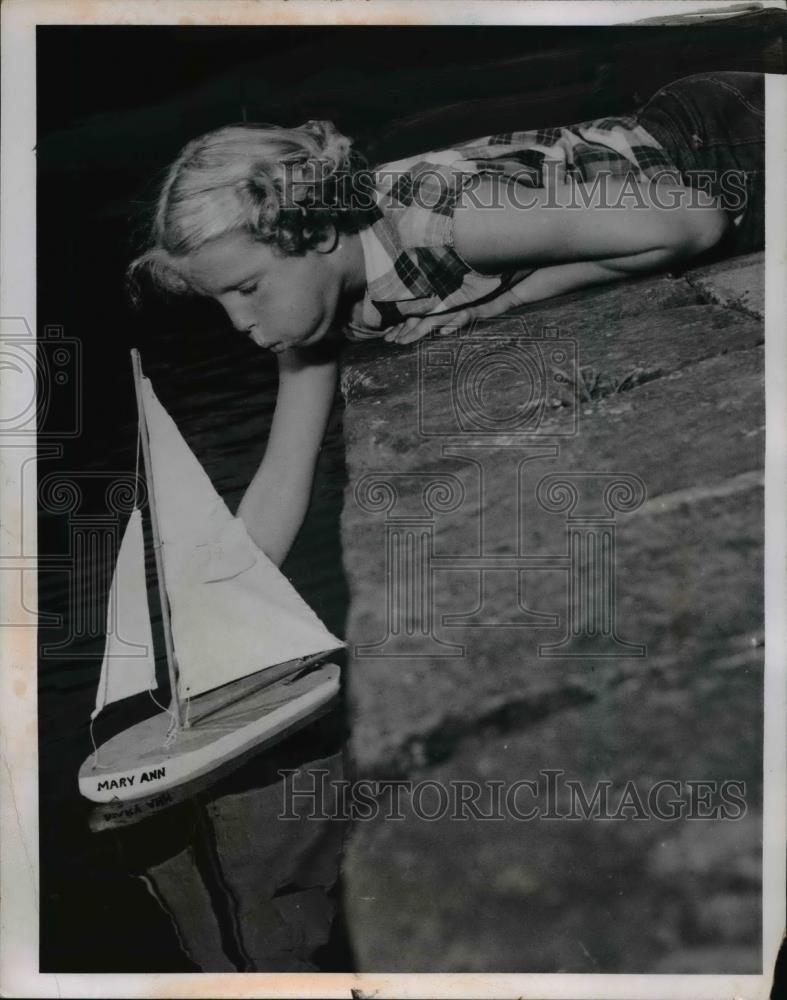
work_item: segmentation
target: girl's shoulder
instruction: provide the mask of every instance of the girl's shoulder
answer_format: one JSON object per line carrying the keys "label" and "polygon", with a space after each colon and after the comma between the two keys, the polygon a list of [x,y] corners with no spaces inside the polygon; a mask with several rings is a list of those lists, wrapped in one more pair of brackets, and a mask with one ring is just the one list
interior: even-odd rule
{"label": "girl's shoulder", "polygon": [[463,162],[462,150],[458,147],[434,151],[379,165],[375,170],[374,204],[366,216],[366,225],[359,231],[366,275],[366,294],[348,326],[347,336],[354,340],[380,337],[384,331],[408,318],[456,309],[499,290],[503,276],[478,273],[454,249],[454,211],[463,194],[480,172],[470,163]]}

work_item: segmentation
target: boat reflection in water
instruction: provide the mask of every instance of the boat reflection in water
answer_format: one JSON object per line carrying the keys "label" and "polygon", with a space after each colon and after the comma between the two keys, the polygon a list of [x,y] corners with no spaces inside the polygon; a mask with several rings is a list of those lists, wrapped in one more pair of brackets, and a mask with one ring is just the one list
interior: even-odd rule
{"label": "boat reflection in water", "polygon": [[[340,741],[332,739],[335,721],[330,715],[275,748],[258,752],[227,774],[194,781],[190,785],[132,802],[96,806],[90,815],[90,828],[103,839],[114,837],[128,874],[139,879],[170,919],[179,948],[196,969],[204,971],[340,971],[354,968],[340,914],[339,864],[347,823],[339,817],[335,801],[326,801],[344,772]],[[297,788],[314,787],[314,796],[285,798],[285,779],[278,771],[297,770]],[[304,764],[302,749],[307,732],[309,748],[336,746],[333,752]],[[285,811],[298,818],[281,819]]]}

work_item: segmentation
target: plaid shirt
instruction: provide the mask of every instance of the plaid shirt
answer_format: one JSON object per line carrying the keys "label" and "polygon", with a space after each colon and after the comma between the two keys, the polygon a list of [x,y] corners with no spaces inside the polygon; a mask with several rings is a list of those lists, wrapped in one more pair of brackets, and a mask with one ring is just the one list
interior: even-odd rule
{"label": "plaid shirt", "polygon": [[675,167],[659,143],[631,116],[593,120],[567,127],[498,134],[377,167],[374,173],[374,207],[367,214],[365,226],[359,232],[363,251],[367,285],[365,297],[345,331],[350,340],[362,340],[381,336],[385,329],[399,324],[407,318],[450,311],[496,295],[528,273],[520,270],[493,275],[478,273],[463,260],[453,247],[453,211],[461,195],[481,175],[495,174],[538,189],[571,180],[590,181],[600,172],[621,176],[632,172],[639,180]]}

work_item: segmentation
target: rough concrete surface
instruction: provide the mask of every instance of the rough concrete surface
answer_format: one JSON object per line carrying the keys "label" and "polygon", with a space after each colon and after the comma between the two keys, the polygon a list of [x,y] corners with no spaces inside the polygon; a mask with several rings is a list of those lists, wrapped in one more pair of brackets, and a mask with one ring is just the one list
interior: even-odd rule
{"label": "rough concrete surface", "polygon": [[707,301],[739,309],[760,319],[764,318],[765,298],[765,276],[762,264],[757,255],[749,255],[730,261],[693,271],[687,277],[691,284],[707,297]]}
{"label": "rough concrete surface", "polygon": [[692,797],[689,781],[743,782],[746,814],[726,819],[640,818],[553,820],[419,819],[403,797],[406,821],[357,822],[343,869],[349,926],[360,969],[372,971],[631,972],[747,973],[759,971],[759,904],[762,664],[762,472],[764,460],[762,257],[754,254],[674,277],[652,277],[540,304],[486,324],[463,339],[451,333],[405,349],[374,342],[354,347],[346,357],[342,379],[349,483],[343,514],[343,544],[350,591],[348,692],[353,760],[357,776],[439,782],[544,781],[542,771],[557,768],[591,795],[595,782],[609,780],[618,799],[629,781],[645,796],[656,781],[678,781],[684,804]]}

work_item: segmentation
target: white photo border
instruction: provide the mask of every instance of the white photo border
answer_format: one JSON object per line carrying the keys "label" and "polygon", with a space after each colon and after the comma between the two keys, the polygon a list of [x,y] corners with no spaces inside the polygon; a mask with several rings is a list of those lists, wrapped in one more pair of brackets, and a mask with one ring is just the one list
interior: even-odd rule
{"label": "white photo border", "polygon": [[[767,998],[785,922],[785,689],[787,582],[787,376],[786,309],[787,201],[783,184],[769,183],[766,195],[766,367],[765,614],[764,875],[763,976],[716,975],[410,974],[174,974],[168,975],[42,974],[38,972],[38,817],[36,637],[34,627],[16,627],[2,635],[0,722],[1,837],[0,990],[5,997],[347,997],[353,995],[384,997],[627,998],[694,1000]],[[2,6],[2,241],[0,253],[0,323],[24,320],[36,331],[35,188],[35,29],[37,25],[120,25],[411,24],[609,25],[697,12],[717,16],[723,0],[475,0],[334,0],[94,0],[5,0]],[[1,557],[14,557],[24,523],[28,532],[36,523],[35,498],[29,491],[20,505],[20,468],[36,454],[34,443],[3,448],[0,455]],[[787,178],[785,150],[787,127],[787,90],[784,76],[766,78],[767,176]],[[12,564],[17,571],[0,573],[0,603],[19,599],[20,579],[26,607],[36,608],[35,555],[26,554]],[[0,423],[20,405],[10,392],[0,392]],[[768,0],[758,6],[784,8],[784,2]],[[744,5],[727,4],[732,14]]]}

